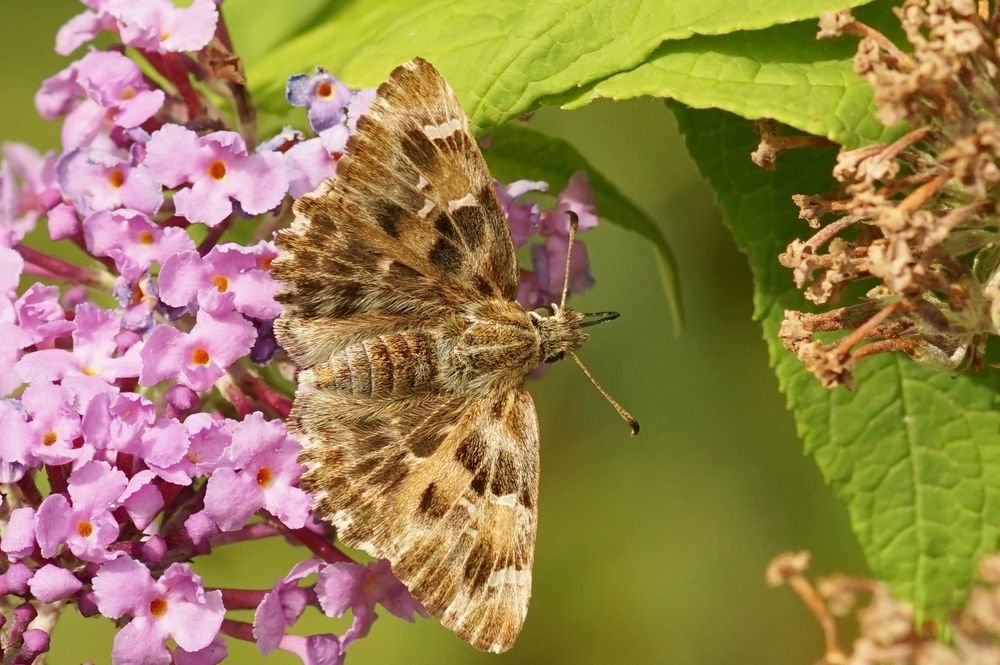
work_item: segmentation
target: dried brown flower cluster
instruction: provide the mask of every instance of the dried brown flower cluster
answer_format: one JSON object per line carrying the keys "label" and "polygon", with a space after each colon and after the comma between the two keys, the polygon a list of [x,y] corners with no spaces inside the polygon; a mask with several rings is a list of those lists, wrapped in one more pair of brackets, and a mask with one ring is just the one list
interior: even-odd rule
{"label": "dried brown flower cluster", "polygon": [[[809,563],[809,552],[779,554],[769,565],[766,574],[768,584],[775,587],[787,584],[797,593],[820,624],[825,640],[825,652],[819,665],[983,665],[1000,663],[1000,554],[989,556],[980,563],[979,574],[982,583],[973,587],[963,609],[955,614],[949,623],[948,640],[942,640],[932,621],[916,627],[912,606],[893,597],[884,584],[868,579],[855,579],[840,575],[819,579],[814,583],[805,576]],[[849,650],[844,648],[840,633],[844,619],[853,615],[857,620],[856,637]]]}
{"label": "dried brown flower cluster", "polygon": [[[836,190],[821,196],[794,196],[801,218],[817,231],[810,239],[793,241],[778,260],[792,271],[796,285],[817,305],[838,304],[851,286],[850,305],[815,314],[787,310],[780,332],[783,342],[825,386],[852,385],[852,371],[860,358],[884,351],[903,351],[919,362],[949,369],[981,366],[985,339],[1000,332],[1000,250],[998,246],[1000,165],[1000,19],[986,4],[967,0],[907,0],[895,11],[913,48],[904,52],[881,34],[844,11],[821,18],[820,38],[849,34],[861,36],[854,69],[873,86],[880,121],[891,127],[905,122],[912,130],[893,142],[840,151],[833,174],[838,184]],[[774,138],[762,131],[764,142]]]}

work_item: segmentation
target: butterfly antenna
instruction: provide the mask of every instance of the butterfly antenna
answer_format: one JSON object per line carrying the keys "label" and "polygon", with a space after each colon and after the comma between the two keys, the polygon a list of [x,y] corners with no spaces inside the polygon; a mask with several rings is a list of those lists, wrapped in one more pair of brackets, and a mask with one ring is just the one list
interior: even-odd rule
{"label": "butterfly antenna", "polygon": [[561,300],[559,308],[563,309],[567,300],[570,276],[570,270],[572,251],[579,222],[578,216],[574,211],[570,210],[566,212],[569,217],[569,235],[567,249],[567,253],[564,277],[564,282]]}
{"label": "butterfly antenna", "polygon": [[619,415],[629,426],[631,430],[631,436],[636,436],[639,432],[640,426],[638,421],[630,414],[613,398],[607,392],[596,380],[576,354],[570,351],[569,354],[591,382],[616,411]]}

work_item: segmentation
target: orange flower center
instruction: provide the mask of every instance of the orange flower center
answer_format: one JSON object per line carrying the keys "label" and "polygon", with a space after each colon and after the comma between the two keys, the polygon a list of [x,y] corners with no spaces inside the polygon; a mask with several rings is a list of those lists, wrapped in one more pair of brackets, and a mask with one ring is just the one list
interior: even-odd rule
{"label": "orange flower center", "polygon": [[94,376],[98,373],[95,369],[89,366],[84,366],[81,370],[82,373],[88,376]]}
{"label": "orange flower center", "polygon": [[221,180],[226,176],[227,170],[226,164],[220,160],[215,160],[208,166],[208,174],[214,179]]}
{"label": "orange flower center", "polygon": [[229,280],[224,276],[220,275],[216,275],[212,280],[212,282],[220,293],[225,293],[228,289],[229,284]]}
{"label": "orange flower center", "polygon": [[152,616],[156,618],[162,617],[166,613],[168,602],[162,598],[157,598],[149,603],[149,611]]}
{"label": "orange flower center", "polygon": [[318,85],[316,89],[316,95],[321,98],[328,98],[332,96],[333,92],[333,87],[331,83],[327,82],[323,82]]}
{"label": "orange flower center", "polygon": [[119,169],[115,168],[107,176],[109,182],[113,188],[120,188],[124,184],[125,178],[123,172]]}
{"label": "orange flower center", "polygon": [[54,444],[58,440],[58,436],[56,432],[52,431],[46,431],[42,436],[42,444],[46,446],[50,446]]}
{"label": "orange flower center", "polygon": [[139,233],[138,239],[140,244],[147,245],[153,245],[154,239],[152,232],[148,230],[144,230]]}
{"label": "orange flower center", "polygon": [[169,31],[163,31],[160,36],[159,39],[162,43],[163,42],[170,38],[171,35]]}
{"label": "orange flower center", "polygon": [[85,538],[90,537],[93,532],[93,526],[91,522],[87,520],[81,520],[76,526],[76,531],[80,536]]}
{"label": "orange flower center", "polygon": [[261,467],[258,471],[256,477],[257,483],[262,487],[266,488],[271,483],[273,478],[272,473],[269,467]]}
{"label": "orange flower center", "polygon": [[195,364],[202,365],[206,365],[210,362],[211,358],[209,354],[205,349],[199,347],[194,349],[191,354],[192,360]]}
{"label": "orange flower center", "polygon": [[260,268],[265,270],[269,269],[273,260],[273,257],[265,257],[260,260],[259,263]]}
{"label": "orange flower center", "polygon": [[124,88],[120,94],[120,99],[125,100],[131,99],[137,94],[135,89],[131,86],[126,86],[128,87]]}

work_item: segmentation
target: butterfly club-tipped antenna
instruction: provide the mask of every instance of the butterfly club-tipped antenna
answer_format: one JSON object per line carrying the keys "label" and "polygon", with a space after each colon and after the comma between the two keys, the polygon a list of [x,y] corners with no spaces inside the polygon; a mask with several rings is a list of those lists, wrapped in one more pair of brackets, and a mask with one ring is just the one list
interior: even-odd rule
{"label": "butterfly club-tipped antenna", "polygon": [[[600,393],[630,427],[632,437],[638,435],[640,427],[639,422],[600,385],[576,354],[570,350],[569,354],[585,375]],[[569,234],[563,288],[561,300],[559,310],[564,309],[568,293],[572,252],[579,223],[578,215],[570,209],[567,213],[569,220]],[[580,327],[592,326],[619,318],[619,312],[597,312],[584,314],[584,320],[580,323]]]}

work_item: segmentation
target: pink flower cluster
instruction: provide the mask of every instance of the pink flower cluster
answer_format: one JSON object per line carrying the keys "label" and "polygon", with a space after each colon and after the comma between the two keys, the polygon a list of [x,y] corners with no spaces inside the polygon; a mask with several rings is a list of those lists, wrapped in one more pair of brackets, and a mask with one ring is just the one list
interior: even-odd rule
{"label": "pink flower cluster", "polygon": [[[259,145],[246,124],[234,124],[204,100],[194,79],[214,76],[183,51],[231,48],[225,24],[213,0],[197,0],[181,9],[168,0],[85,0],[88,9],[60,29],[56,50],[66,55],[102,31],[110,31],[172,85],[161,88],[120,47],[90,51],[42,84],[35,105],[45,118],[62,118],[61,149],[42,155],[26,145],[4,144],[0,166],[0,494],[0,591],[13,611],[0,619],[4,662],[29,662],[48,650],[53,611],[38,613],[42,605],[76,604],[84,615],[110,618],[121,626],[110,653],[114,664],[218,663],[227,656],[225,637],[254,641],[264,654],[280,648],[316,665],[342,662],[346,648],[369,632],[377,604],[408,621],[425,611],[393,576],[387,561],[357,564],[333,545],[331,529],[312,519],[310,498],[298,485],[300,444],[286,431],[290,367],[278,354],[271,323],[281,312],[269,266],[276,254],[270,235],[289,220],[290,200],[336,174],[336,162],[375,92],[351,90],[324,71],[289,78],[288,101],[308,108],[313,138],[291,127]],[[526,306],[557,301],[565,263],[568,207],[577,212],[583,229],[596,224],[589,186],[581,172],[549,211],[516,199],[527,191],[545,191],[545,183],[518,182],[498,189],[519,246],[538,234],[543,241],[532,248],[534,272],[525,271],[521,297]],[[209,588],[189,567],[193,558],[234,543],[278,536],[309,549],[309,557],[260,590]],[[343,635],[298,636],[288,632],[309,604],[333,618],[352,611],[353,623]],[[85,251],[90,260],[80,266],[24,243],[43,218],[51,240]],[[583,246],[574,251],[572,285],[577,292],[591,285]],[[252,624],[225,616],[227,610],[255,610]]]}

